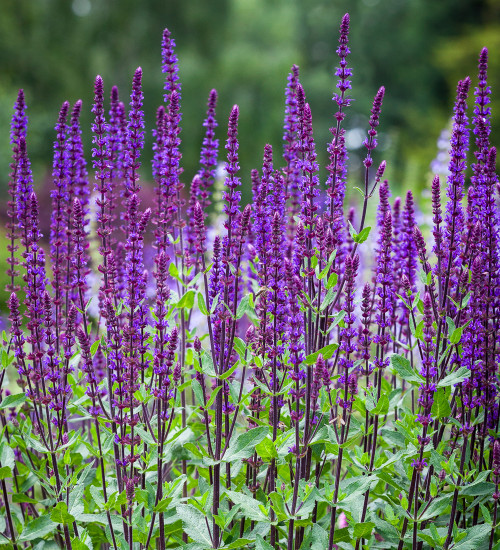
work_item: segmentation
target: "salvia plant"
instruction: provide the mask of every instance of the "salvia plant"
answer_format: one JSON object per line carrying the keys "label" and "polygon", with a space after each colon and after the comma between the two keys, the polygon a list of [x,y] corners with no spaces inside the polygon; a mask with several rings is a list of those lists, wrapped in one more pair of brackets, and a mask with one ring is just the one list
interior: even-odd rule
{"label": "salvia plant", "polygon": [[[216,89],[209,92],[199,170],[188,188],[181,164],[182,93],[174,40],[167,29],[163,35],[164,103],[157,110],[152,167],[155,203],[144,208],[140,175],[145,134],[141,68],[133,75],[130,100],[122,101],[116,86],[107,91],[99,75],[94,85],[92,162],[84,155],[80,122],[82,102],[62,104],[55,128],[49,235],[41,235],[38,202],[30,167],[25,97],[20,89],[12,117],[8,215],[9,330],[3,333],[0,470],[1,495],[0,546],[15,549],[237,549],[485,549],[500,548],[498,501],[500,497],[499,379],[500,299],[500,210],[495,148],[490,145],[490,89],[487,82],[487,49],[481,50],[477,83],[466,77],[458,83],[446,181],[435,177],[431,185],[432,223],[423,231],[416,223],[418,207],[411,191],[392,200],[383,160],[376,160],[379,123],[383,120],[384,86],[375,93],[367,129],[360,209],[345,208],[348,162],[345,123],[352,102],[348,18],[341,19],[327,183],[320,181],[311,109],[296,66],[292,67],[286,86],[282,153],[265,144],[262,167],[241,175],[238,157],[238,105],[229,112],[226,142],[219,143]],[[221,201],[216,201],[218,165],[226,157]],[[242,184],[251,190],[252,204],[242,205]],[[377,195],[376,228],[367,227]]]}

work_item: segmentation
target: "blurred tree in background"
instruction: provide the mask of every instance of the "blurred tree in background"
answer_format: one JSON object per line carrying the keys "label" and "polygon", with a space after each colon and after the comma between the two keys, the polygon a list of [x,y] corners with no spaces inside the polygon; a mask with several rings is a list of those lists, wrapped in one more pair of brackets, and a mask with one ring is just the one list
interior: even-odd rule
{"label": "blurred tree in background", "polygon": [[[6,188],[10,150],[8,129],[18,87],[25,90],[30,120],[28,146],[38,183],[50,173],[53,127],[62,101],[84,99],[83,131],[89,159],[92,94],[95,74],[103,75],[107,94],[114,83],[119,86],[122,100],[128,103],[131,77],[137,65],[143,67],[147,139],[143,162],[143,177],[150,178],[151,136],[155,111],[163,97],[160,51],[162,29],[168,26],[176,40],[182,87],[184,181],[189,183],[197,168],[206,100],[211,87],[219,91],[219,136],[224,142],[228,114],[233,103],[240,104],[240,134],[242,174],[248,199],[250,169],[260,165],[263,146],[269,141],[280,155],[285,81],[291,65],[297,62],[313,116],[319,159],[325,166],[328,129],[332,124],[334,78],[339,21],[347,10],[351,15],[351,65],[354,70],[352,95],[355,99],[348,120],[352,177],[356,177],[356,149],[360,144],[360,129],[365,130],[373,95],[382,83],[387,91],[383,109],[380,161],[383,154],[389,163],[388,175],[394,188],[421,187],[428,182],[429,164],[435,154],[437,137],[449,120],[457,80],[467,74],[476,75],[477,56],[483,44],[490,47],[492,88],[498,104],[500,84],[500,0],[303,0],[81,0],[2,0],[0,11],[0,124],[4,130],[0,141],[1,187]],[[494,121],[493,142],[498,142],[499,118]]]}

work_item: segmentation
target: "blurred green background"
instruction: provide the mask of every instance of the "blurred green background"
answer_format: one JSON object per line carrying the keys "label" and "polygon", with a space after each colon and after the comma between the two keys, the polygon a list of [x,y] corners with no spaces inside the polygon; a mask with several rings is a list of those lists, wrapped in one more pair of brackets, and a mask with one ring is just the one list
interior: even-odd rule
{"label": "blurred green background", "polygon": [[[319,160],[325,167],[326,149],[334,108],[331,99],[336,80],[334,76],[339,22],[345,11],[351,12],[350,65],[354,70],[352,94],[355,100],[346,123],[351,130],[351,177],[356,178],[361,159],[357,129],[365,130],[373,95],[381,84],[386,86],[378,160],[386,157],[392,188],[419,188],[427,184],[430,163],[436,153],[436,140],[451,116],[456,81],[467,74],[475,75],[478,52],[483,45],[490,47],[490,73],[494,95],[500,82],[500,0],[163,0],[2,0],[0,11],[0,123],[3,130],[0,141],[1,188],[6,189],[10,151],[8,127],[18,87],[25,88],[30,122],[28,143],[38,187],[50,172],[54,124],[62,101],[84,99],[82,125],[89,159],[92,89],[96,73],[103,76],[107,92],[114,83],[119,86],[122,100],[127,102],[134,68],[143,66],[147,137],[142,178],[149,179],[154,112],[163,99],[160,49],[162,29],[168,26],[176,40],[183,94],[182,150],[185,182],[189,182],[197,169],[206,99],[212,86],[219,90],[219,136],[223,142],[228,114],[234,102],[241,108],[240,133],[242,174],[248,198],[250,169],[260,165],[263,146],[269,141],[281,155],[284,86],[291,64],[300,65],[302,82],[312,109]],[[498,135],[499,121],[497,108],[493,139]],[[498,93],[492,107],[499,104]]]}

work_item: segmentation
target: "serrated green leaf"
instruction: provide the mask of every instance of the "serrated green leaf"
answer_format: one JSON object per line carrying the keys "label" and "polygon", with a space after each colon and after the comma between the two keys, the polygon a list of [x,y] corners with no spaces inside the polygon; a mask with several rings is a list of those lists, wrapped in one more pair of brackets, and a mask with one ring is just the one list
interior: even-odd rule
{"label": "serrated green leaf", "polygon": [[357,523],[354,525],[353,536],[354,539],[363,538],[369,538],[375,526],[374,522],[363,522],[361,523]]}
{"label": "serrated green leaf", "polygon": [[438,383],[437,387],[445,387],[454,385],[462,382],[470,377],[470,370],[466,367],[461,367],[456,371],[450,374],[444,378]]}
{"label": "serrated green leaf", "polygon": [[63,524],[69,524],[76,520],[73,515],[69,514],[66,502],[58,502],[56,506],[52,510],[50,516],[51,520],[56,523]]}
{"label": "serrated green leaf", "polygon": [[257,444],[255,449],[257,453],[263,460],[268,461],[273,458],[277,458],[278,456],[275,446],[273,442],[269,437],[265,437],[261,442]]}
{"label": "serrated green leaf", "polygon": [[371,229],[371,227],[365,227],[362,231],[353,237],[353,239],[356,243],[361,244],[366,241],[370,233]]}
{"label": "serrated green leaf", "polygon": [[205,301],[203,294],[200,291],[197,295],[197,299],[198,307],[199,310],[203,315],[208,316],[209,313]]}
{"label": "serrated green leaf", "polygon": [[257,427],[237,436],[236,439],[232,440],[223,458],[225,462],[230,462],[247,458],[255,452],[255,446],[263,440],[269,432],[268,427]]}
{"label": "serrated green leaf", "polygon": [[326,286],[327,290],[331,289],[337,285],[338,279],[338,274],[335,272],[331,274],[330,275],[327,282],[325,286]]}
{"label": "serrated green leaf", "polygon": [[16,407],[20,405],[26,401],[26,396],[23,392],[18,394],[10,395],[5,397],[0,404],[0,409],[3,409],[12,407]]}
{"label": "serrated green leaf", "polygon": [[219,378],[222,380],[224,380],[228,378],[233,374],[236,369],[236,368],[241,364],[237,361],[232,367],[220,375],[219,375],[218,379]]}
{"label": "serrated green leaf", "polygon": [[182,521],[185,532],[195,541],[201,543],[205,544],[208,548],[212,547],[210,536],[205,521],[205,516],[197,509],[190,505],[180,504],[176,507],[177,514]]}
{"label": "serrated green leaf", "polygon": [[374,409],[370,411],[370,414],[375,415],[386,415],[389,409],[389,401],[388,397],[384,394],[385,395],[381,395],[380,399],[378,400],[377,404]]}
{"label": "serrated green leaf", "polygon": [[217,396],[217,395],[222,388],[222,386],[219,386],[215,388],[211,393],[209,400],[207,401],[206,408],[208,408],[212,405],[215,400]]}
{"label": "serrated green leaf", "polygon": [[416,384],[416,383],[420,384],[424,381],[423,377],[413,370],[410,361],[403,356],[396,354],[392,354],[390,357],[391,366],[402,379]]}
{"label": "serrated green leaf", "polygon": [[306,365],[311,365],[315,364],[319,355],[321,354],[325,360],[331,358],[335,352],[338,348],[338,344],[329,344],[316,352],[307,356],[304,361]]}
{"label": "serrated green leaf", "polygon": [[448,506],[451,506],[450,497],[448,496],[442,496],[432,501],[431,503],[422,515],[418,519],[422,521],[429,519],[433,517],[438,516],[444,513]]}
{"label": "serrated green leaf", "polygon": [[256,537],[255,546],[255,550],[274,550],[274,549],[261,535],[257,534]]}
{"label": "serrated green leaf", "polygon": [[244,358],[246,353],[247,348],[245,342],[240,338],[239,337],[235,337],[233,346],[235,350],[243,361]]}
{"label": "serrated green leaf", "polygon": [[26,494],[22,493],[16,493],[12,495],[12,502],[17,503],[29,503],[36,504],[38,501],[35,499],[28,497]]}
{"label": "serrated green leaf", "polygon": [[451,409],[448,398],[447,393],[445,388],[438,388],[434,395],[434,401],[431,410],[431,414],[433,418],[440,418],[447,417],[451,415]]}
{"label": "serrated green leaf", "polygon": [[249,318],[255,318],[255,310],[253,301],[253,297],[249,294],[243,296],[237,308],[236,314],[236,318],[239,319],[246,313]]}
{"label": "serrated green leaf", "polygon": [[197,402],[200,406],[204,407],[204,396],[202,387],[199,381],[195,378],[193,378],[191,382],[191,387],[195,396]]}
{"label": "serrated green leaf", "polygon": [[175,306],[180,309],[182,308],[191,309],[193,308],[195,295],[196,294],[194,290],[190,290],[184,294]]}
{"label": "serrated green leaf", "polygon": [[457,544],[453,546],[453,550],[476,550],[486,548],[488,539],[491,533],[491,526],[488,524],[483,524],[470,527],[467,529],[467,533],[464,539],[460,540]]}
{"label": "serrated green leaf", "polygon": [[29,522],[24,528],[17,542],[26,542],[41,538],[51,533],[56,529],[58,524],[53,522],[49,516],[50,515],[43,515]]}

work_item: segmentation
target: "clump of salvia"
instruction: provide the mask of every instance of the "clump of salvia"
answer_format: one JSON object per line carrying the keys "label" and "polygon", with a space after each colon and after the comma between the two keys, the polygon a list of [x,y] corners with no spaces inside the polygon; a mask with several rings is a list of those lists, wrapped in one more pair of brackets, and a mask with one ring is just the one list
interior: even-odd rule
{"label": "clump of salvia", "polygon": [[[4,548],[226,549],[441,548],[496,548],[500,475],[499,399],[500,275],[498,186],[495,148],[490,145],[490,89],[487,83],[487,49],[481,50],[477,86],[468,76],[457,84],[447,181],[432,180],[432,227],[420,229],[415,222],[418,206],[411,192],[391,200],[391,182],[384,178],[386,164],[377,151],[379,124],[383,124],[384,86],[376,92],[367,129],[361,207],[349,210],[344,203],[349,168],[344,121],[349,115],[352,71],[348,66],[349,15],[341,21],[327,181],[320,181],[313,130],[313,111],[294,64],[287,82],[282,153],[263,143],[263,166],[246,175],[239,170],[238,105],[230,111],[226,142],[219,141],[216,90],[209,91],[199,171],[190,178],[181,165],[181,93],[175,43],[167,29],[163,35],[164,104],[157,109],[152,169],[155,202],[147,209],[141,195],[145,133],[141,68],[134,73],[129,103],[121,100],[116,86],[107,91],[100,75],[95,80],[92,164],[84,156],[80,125],[81,102],[62,104],[55,128],[50,235],[41,235],[38,202],[30,168],[25,97],[20,90],[12,118],[8,216],[9,332],[3,335],[0,470],[1,491],[0,543]],[[214,217],[211,207],[224,142],[226,155],[222,214]],[[252,204],[242,204],[242,185],[252,189]],[[366,226],[377,197],[376,230]]]}

